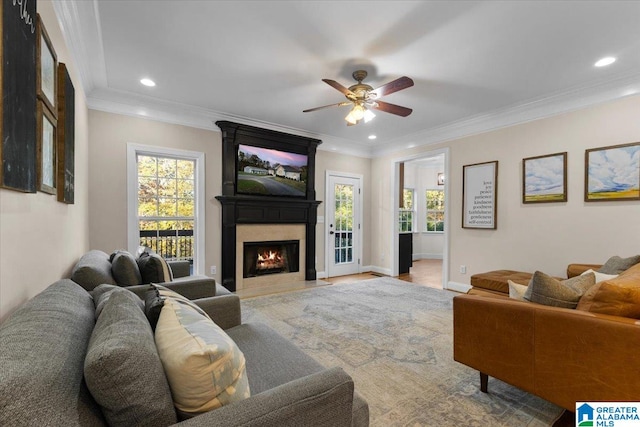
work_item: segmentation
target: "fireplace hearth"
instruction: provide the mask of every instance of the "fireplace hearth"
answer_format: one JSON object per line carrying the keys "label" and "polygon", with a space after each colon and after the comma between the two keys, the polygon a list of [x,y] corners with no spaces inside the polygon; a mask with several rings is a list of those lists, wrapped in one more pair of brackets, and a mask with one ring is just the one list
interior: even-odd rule
{"label": "fireplace hearth", "polygon": [[285,273],[293,273],[299,271],[299,240],[292,240],[289,241],[244,242],[243,254],[243,278],[257,277],[263,275]]}

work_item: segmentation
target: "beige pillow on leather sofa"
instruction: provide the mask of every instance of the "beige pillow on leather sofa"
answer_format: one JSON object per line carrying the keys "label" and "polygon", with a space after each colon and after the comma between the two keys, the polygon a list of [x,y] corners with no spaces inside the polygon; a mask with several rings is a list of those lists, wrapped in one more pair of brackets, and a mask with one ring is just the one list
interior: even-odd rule
{"label": "beige pillow on leather sofa", "polygon": [[601,282],[588,290],[578,303],[577,309],[590,312],[604,314],[640,319],[640,264],[637,264],[620,274],[617,278]]}

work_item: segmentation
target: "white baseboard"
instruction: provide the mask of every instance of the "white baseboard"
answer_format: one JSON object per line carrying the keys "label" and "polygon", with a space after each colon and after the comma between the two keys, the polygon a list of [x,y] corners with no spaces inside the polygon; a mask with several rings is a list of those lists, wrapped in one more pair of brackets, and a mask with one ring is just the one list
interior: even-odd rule
{"label": "white baseboard", "polygon": [[316,272],[317,279],[323,279],[327,278],[327,273],[323,271],[319,272]]}
{"label": "white baseboard", "polygon": [[471,288],[471,286],[467,284],[457,282],[449,281],[447,284],[447,289],[450,290],[463,293],[467,293]]}
{"label": "white baseboard", "polygon": [[415,261],[425,259],[443,259],[443,255],[442,254],[428,253],[415,253],[413,254],[412,255],[412,260]]}
{"label": "white baseboard", "polygon": [[390,276],[392,275],[392,273],[391,269],[379,267],[380,266],[367,266],[369,272],[374,272],[376,273],[385,275]]}

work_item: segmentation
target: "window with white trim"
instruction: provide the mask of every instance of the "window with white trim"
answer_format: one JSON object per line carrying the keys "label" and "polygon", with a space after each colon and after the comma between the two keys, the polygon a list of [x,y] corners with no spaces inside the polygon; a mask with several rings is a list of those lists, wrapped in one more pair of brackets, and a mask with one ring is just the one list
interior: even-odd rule
{"label": "window with white trim", "polygon": [[131,251],[140,246],[147,246],[168,260],[188,260],[192,266],[192,272],[202,274],[202,266],[197,268],[198,258],[202,256],[204,246],[203,235],[198,219],[204,215],[203,209],[198,202],[202,195],[202,174],[200,170],[204,154],[187,151],[146,147],[148,150],[132,145],[129,149],[129,247]]}
{"label": "window with white trim", "polygon": [[443,232],[445,224],[444,223],[445,214],[444,205],[444,190],[436,189],[426,189],[425,194],[426,217],[425,228],[425,232]]}
{"label": "window with white trim", "polygon": [[399,210],[399,233],[408,232],[412,232],[414,229],[415,208],[414,199],[414,190],[406,187],[403,191],[403,206]]}

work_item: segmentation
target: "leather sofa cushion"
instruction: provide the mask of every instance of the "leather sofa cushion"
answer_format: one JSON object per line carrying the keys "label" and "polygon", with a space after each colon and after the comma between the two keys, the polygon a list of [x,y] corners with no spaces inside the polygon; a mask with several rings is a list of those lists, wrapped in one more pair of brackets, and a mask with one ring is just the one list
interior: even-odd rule
{"label": "leather sofa cushion", "polygon": [[496,270],[490,272],[475,274],[471,276],[470,284],[475,288],[479,288],[499,292],[505,294],[509,294],[508,280],[527,286],[532,276],[531,273],[509,270]]}
{"label": "leather sofa cushion", "polygon": [[614,279],[601,282],[588,290],[578,303],[577,309],[597,313],[640,319],[640,264],[636,264],[624,272]]}

